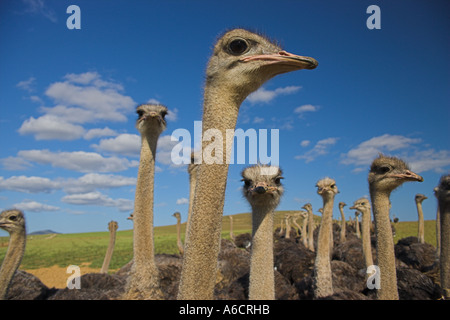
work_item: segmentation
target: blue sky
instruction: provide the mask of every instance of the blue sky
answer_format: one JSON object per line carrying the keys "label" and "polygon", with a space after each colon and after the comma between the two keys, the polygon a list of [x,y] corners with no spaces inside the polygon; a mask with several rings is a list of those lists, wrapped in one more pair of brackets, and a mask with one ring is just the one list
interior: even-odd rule
{"label": "blue sky", "polygon": [[[280,164],[284,172],[285,193],[279,210],[297,210],[307,202],[311,202],[315,211],[322,206],[322,200],[316,193],[315,183],[326,175],[334,178],[340,191],[336,198],[334,218],[338,218],[337,201],[347,202],[346,217],[354,214],[348,208],[359,197],[368,196],[367,173],[372,159],[380,152],[402,157],[426,180],[422,183],[406,183],[391,195],[393,213],[402,221],[416,220],[415,193],[424,193],[429,199],[423,202],[425,219],[435,219],[436,202],[432,192],[442,174],[450,172],[449,124],[450,78],[450,5],[448,1],[182,1],[81,1],[7,0],[0,3],[0,171],[0,210],[15,207],[25,210],[29,232],[46,229],[67,233],[105,231],[110,220],[118,220],[119,230],[132,229],[132,222],[126,219],[132,211],[139,156],[140,139],[135,126],[137,104],[157,101],[169,107],[168,128],[161,136],[158,146],[155,200],[155,226],[174,224],[173,212],[180,211],[184,222],[187,216],[189,187],[186,166],[174,166],[170,159],[172,131],[181,128],[194,132],[194,121],[201,121],[204,73],[214,40],[227,29],[241,27],[257,31],[277,40],[288,52],[314,57],[320,62],[317,69],[299,71],[281,75],[269,81],[241,105],[237,127],[244,129],[279,129]],[[240,173],[246,164],[230,165],[224,211],[225,215],[250,211],[240,193]],[[81,10],[81,29],[69,30],[66,25],[68,5],[77,4]],[[381,29],[368,30],[366,8],[374,3],[381,9]]]}

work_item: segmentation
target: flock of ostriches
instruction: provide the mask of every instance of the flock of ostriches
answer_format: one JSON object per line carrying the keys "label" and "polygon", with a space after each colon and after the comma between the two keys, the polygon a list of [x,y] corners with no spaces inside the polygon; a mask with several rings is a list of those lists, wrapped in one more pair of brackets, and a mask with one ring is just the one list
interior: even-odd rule
{"label": "flock of ostriches", "polygon": [[[339,203],[342,218],[339,224],[332,221],[334,201],[339,185],[330,177],[319,180],[316,185],[318,194],[323,200],[321,223],[315,229],[312,205],[306,204],[298,213],[287,216],[279,229],[274,230],[274,212],[283,194],[282,171],[276,166],[257,165],[248,167],[242,172],[243,194],[252,208],[252,234],[231,235],[231,240],[221,239],[222,217],[228,168],[226,161],[230,148],[215,149],[212,156],[219,160],[211,164],[191,164],[188,168],[190,179],[190,203],[184,244],[178,239],[179,255],[155,254],[153,235],[153,209],[155,156],[158,137],[166,127],[167,107],[160,105],[145,104],[137,107],[138,118],[136,126],[142,137],[141,152],[133,216],[133,260],[112,275],[107,272],[113,248],[117,224],[110,223],[111,240],[101,272],[86,274],[80,277],[80,289],[65,289],[48,288],[36,277],[18,269],[26,247],[25,214],[15,209],[3,211],[0,217],[0,227],[10,233],[9,247],[0,270],[0,299],[9,299],[255,299],[259,300],[288,299],[350,299],[354,300],[377,299],[383,300],[412,299],[450,299],[450,175],[443,175],[434,191],[438,202],[437,231],[437,249],[424,241],[421,203],[426,197],[417,194],[416,201],[419,214],[419,236],[402,239],[395,245],[389,213],[391,192],[406,181],[423,181],[420,176],[411,171],[401,159],[380,155],[372,163],[368,177],[370,200],[363,198],[356,200],[351,208],[361,214],[361,225],[358,220],[346,223],[343,212],[344,203]],[[256,90],[266,81],[279,74],[302,69],[313,69],[318,65],[315,59],[289,53],[260,35],[241,29],[235,29],[225,33],[216,43],[207,67],[204,97],[203,132],[213,128],[225,135],[226,130],[235,128],[240,105],[250,93]],[[180,214],[175,214],[177,221],[179,235]],[[301,218],[302,227],[296,222]]]}

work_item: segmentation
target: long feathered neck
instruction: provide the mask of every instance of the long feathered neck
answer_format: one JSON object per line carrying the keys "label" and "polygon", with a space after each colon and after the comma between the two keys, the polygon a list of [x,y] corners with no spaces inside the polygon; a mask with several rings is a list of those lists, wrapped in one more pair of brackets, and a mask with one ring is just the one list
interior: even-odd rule
{"label": "long feathered neck", "polygon": [[424,220],[423,213],[422,202],[420,201],[416,201],[416,205],[418,214],[418,235],[419,243],[425,243],[424,234]]}
{"label": "long feathered neck", "polygon": [[370,227],[371,224],[370,209],[363,209],[365,210],[361,211],[362,215],[362,239],[363,253],[365,258],[366,268],[373,264],[373,261],[371,248]]}
{"label": "long feathered neck", "polygon": [[377,291],[377,297],[381,300],[398,300],[399,298],[398,293],[395,260],[393,236],[389,217],[390,207],[390,203],[389,199],[390,195],[390,191],[386,191],[382,192],[371,186],[370,187],[370,193],[375,223],[377,243],[377,264],[380,270],[380,284],[381,288]]}
{"label": "long feathered neck", "polygon": [[450,208],[449,201],[445,201],[439,200],[440,218],[441,241],[440,260],[440,264],[441,286],[444,292],[445,299],[450,299]]}
{"label": "long feathered neck", "polygon": [[249,296],[249,300],[275,300],[275,294],[273,252],[273,208],[260,206],[252,206],[252,247],[250,273]]}
{"label": "long feathered neck", "polygon": [[114,250],[116,235],[116,228],[113,227],[110,231],[110,238],[106,254],[104,260],[100,273],[108,273],[108,270],[112,256]]}
{"label": "long feathered neck", "polygon": [[25,229],[19,232],[15,232],[11,234],[9,242],[8,249],[2,264],[0,271],[0,300],[5,300],[12,280],[16,271],[20,265],[25,251],[26,243],[26,233]]}
{"label": "long feathered neck", "polygon": [[[178,299],[212,299],[215,284],[217,260],[220,246],[221,223],[224,203],[228,166],[226,160],[231,153],[231,145],[226,145],[226,130],[235,128],[240,105],[245,97],[241,97],[225,87],[221,87],[208,80],[205,89],[203,123],[203,134],[204,138],[209,129],[214,129],[208,132],[215,135],[214,142],[202,141],[203,161],[199,166],[193,206],[189,225],[179,289]],[[207,156],[217,157],[220,163],[209,164],[205,163]],[[212,149],[213,144],[218,147]]]}
{"label": "long feathered neck", "polygon": [[314,269],[315,273],[315,279],[314,294],[316,298],[326,297],[333,294],[332,278],[330,258],[330,240],[332,224],[332,216],[334,200],[334,196],[331,195],[323,199],[323,210],[322,219],[319,231],[318,246]]}

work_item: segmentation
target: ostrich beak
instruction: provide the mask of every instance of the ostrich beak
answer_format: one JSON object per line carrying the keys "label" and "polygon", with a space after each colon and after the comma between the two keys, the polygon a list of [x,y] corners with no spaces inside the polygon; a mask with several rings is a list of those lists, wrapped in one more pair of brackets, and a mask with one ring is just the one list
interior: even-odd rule
{"label": "ostrich beak", "polygon": [[405,170],[405,171],[399,174],[394,174],[391,176],[398,178],[403,179],[407,181],[417,181],[422,182],[424,181],[423,177],[409,170]]}
{"label": "ostrich beak", "polygon": [[318,62],[314,58],[292,54],[288,52],[284,51],[279,51],[278,53],[272,54],[266,54],[249,56],[241,59],[242,62],[245,62],[258,60],[265,61],[266,65],[275,64],[279,65],[288,66],[292,68],[292,70],[309,69],[313,69],[318,66]]}

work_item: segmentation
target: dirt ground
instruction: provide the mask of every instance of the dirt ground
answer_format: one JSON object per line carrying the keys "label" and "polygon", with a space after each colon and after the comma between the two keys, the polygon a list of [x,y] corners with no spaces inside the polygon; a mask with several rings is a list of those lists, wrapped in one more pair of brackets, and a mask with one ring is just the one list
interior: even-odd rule
{"label": "dirt ground", "polygon": [[[68,278],[74,273],[67,273],[67,267],[60,267],[56,265],[51,267],[37,269],[23,270],[34,275],[38,277],[47,287],[52,288],[52,287],[59,288],[66,288]],[[100,268],[89,268],[90,263],[83,263],[79,266],[80,268],[81,275],[88,273],[98,273],[100,270]]]}

